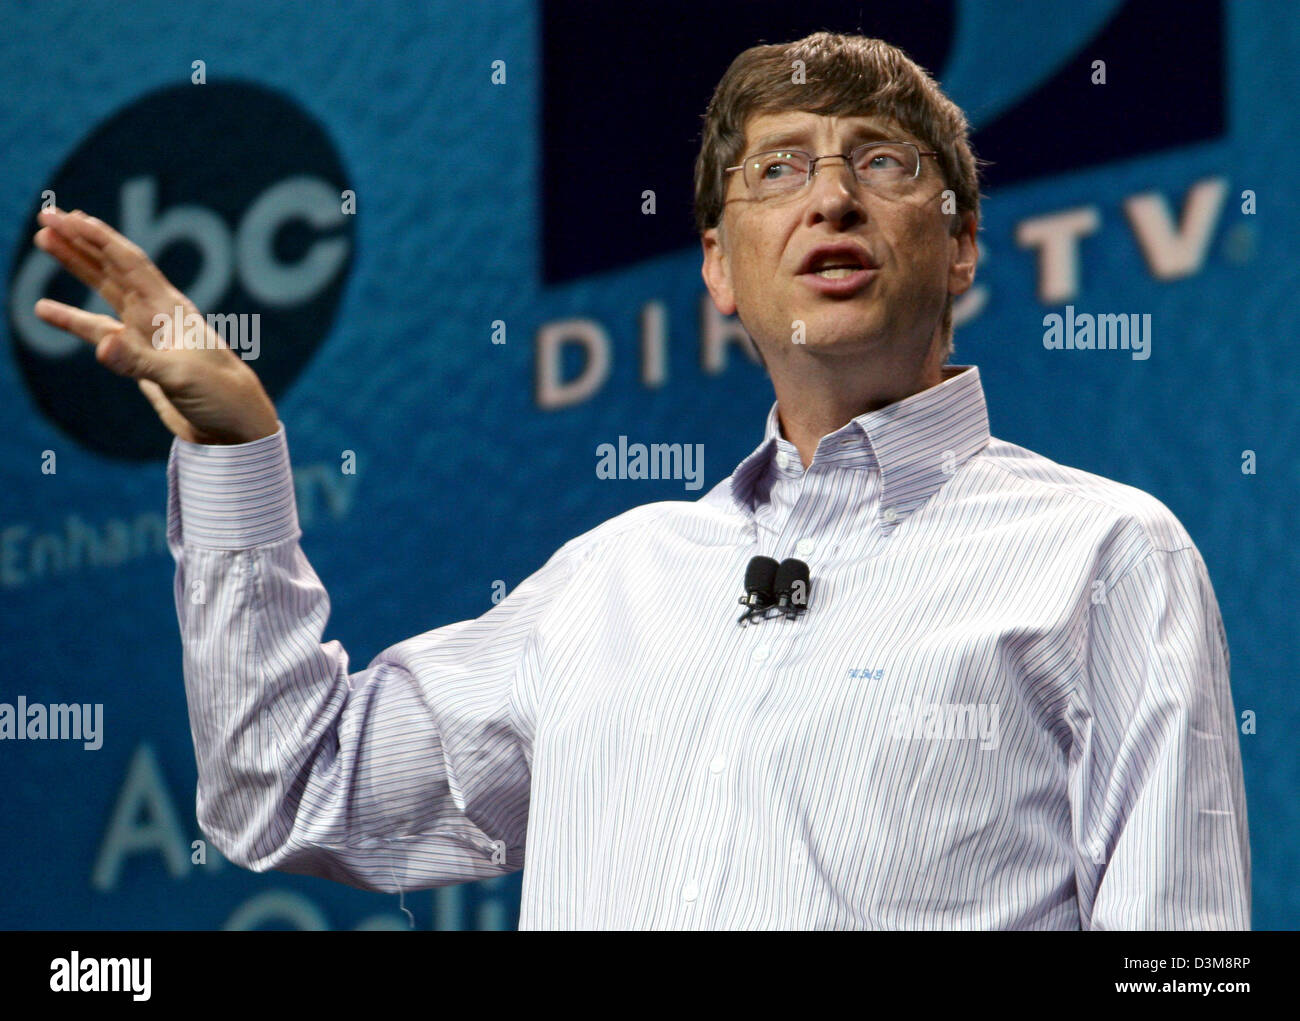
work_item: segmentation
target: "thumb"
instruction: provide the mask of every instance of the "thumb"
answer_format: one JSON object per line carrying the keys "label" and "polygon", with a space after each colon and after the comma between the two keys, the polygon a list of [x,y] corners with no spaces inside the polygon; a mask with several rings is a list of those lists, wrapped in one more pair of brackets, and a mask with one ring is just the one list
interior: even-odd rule
{"label": "thumb", "polygon": [[152,406],[167,429],[184,440],[198,443],[198,435],[192,426],[167,398],[159,385],[154,381],[139,377],[136,384]]}
{"label": "thumb", "polygon": [[95,354],[96,360],[118,375],[136,378],[152,378],[155,366],[152,351],[146,352],[128,342],[125,336],[125,328],[123,327],[104,336],[96,345]]}

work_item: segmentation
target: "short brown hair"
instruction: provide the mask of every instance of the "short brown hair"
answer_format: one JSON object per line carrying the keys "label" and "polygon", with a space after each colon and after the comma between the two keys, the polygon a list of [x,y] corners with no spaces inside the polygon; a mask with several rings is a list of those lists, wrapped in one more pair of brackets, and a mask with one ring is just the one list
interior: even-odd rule
{"label": "short brown hair", "polygon": [[[716,87],[704,117],[701,146],[695,165],[695,218],[699,233],[720,225],[726,188],[725,168],[741,161],[747,123],[753,114],[798,111],[828,115],[887,116],[936,151],[942,176],[955,195],[958,230],[971,213],[978,231],[980,220],[979,166],[986,162],[975,157],[969,142],[969,124],[963,111],[942,93],[938,83],[902,50],[880,39],[820,32],[790,43],[753,46],[736,56]],[[951,353],[951,295],[943,319],[947,353]],[[802,66],[804,82],[795,84],[795,70]]]}

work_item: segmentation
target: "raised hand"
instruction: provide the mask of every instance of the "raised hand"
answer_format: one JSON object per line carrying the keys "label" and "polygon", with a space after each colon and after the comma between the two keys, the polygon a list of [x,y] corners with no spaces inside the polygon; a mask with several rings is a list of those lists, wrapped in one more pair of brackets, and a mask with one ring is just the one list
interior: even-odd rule
{"label": "raised hand", "polygon": [[[154,316],[161,314],[172,320],[179,305],[185,316],[199,313],[193,304],[165,278],[140,247],[103,222],[78,210],[69,213],[53,208],[40,212],[34,242],[105,299],[119,316],[100,315],[44,297],[33,308],[38,317],[95,345],[95,359],[117,374],[133,378],[170,432],[187,441],[210,444],[243,443],[269,435],[279,428],[275,407],[252,369],[205,324],[207,345],[197,350],[177,345],[156,346],[154,340],[159,329]],[[183,322],[173,324],[177,337],[183,329]]]}

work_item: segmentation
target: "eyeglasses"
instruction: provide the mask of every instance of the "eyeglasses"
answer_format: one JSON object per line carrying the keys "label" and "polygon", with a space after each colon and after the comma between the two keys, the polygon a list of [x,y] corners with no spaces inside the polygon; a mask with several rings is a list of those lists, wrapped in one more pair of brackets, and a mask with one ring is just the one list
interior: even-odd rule
{"label": "eyeglasses", "polygon": [[902,197],[915,190],[919,176],[921,157],[937,157],[937,152],[920,150],[916,144],[902,141],[877,141],[860,145],[847,154],[831,154],[815,157],[801,150],[771,150],[747,156],[740,165],[725,168],[725,174],[740,170],[747,188],[753,197],[760,200],[790,194],[809,184],[819,161],[832,158],[845,160],[858,182],[875,193],[892,198]]}

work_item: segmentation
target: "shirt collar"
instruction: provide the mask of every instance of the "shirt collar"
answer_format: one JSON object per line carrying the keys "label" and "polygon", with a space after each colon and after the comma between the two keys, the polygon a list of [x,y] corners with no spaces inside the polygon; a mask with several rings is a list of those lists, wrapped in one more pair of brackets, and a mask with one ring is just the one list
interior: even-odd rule
{"label": "shirt collar", "polygon": [[[941,487],[964,462],[984,447],[990,439],[986,402],[977,366],[944,366],[942,382],[880,409],[860,415],[820,440],[809,471],[827,469],[880,470],[882,482],[881,507],[891,520],[916,508]],[[798,450],[780,433],[777,402],[768,412],[764,439],[755,450],[738,465],[730,478],[732,499],[748,512],[766,498],[777,478],[799,478],[804,472]]]}

